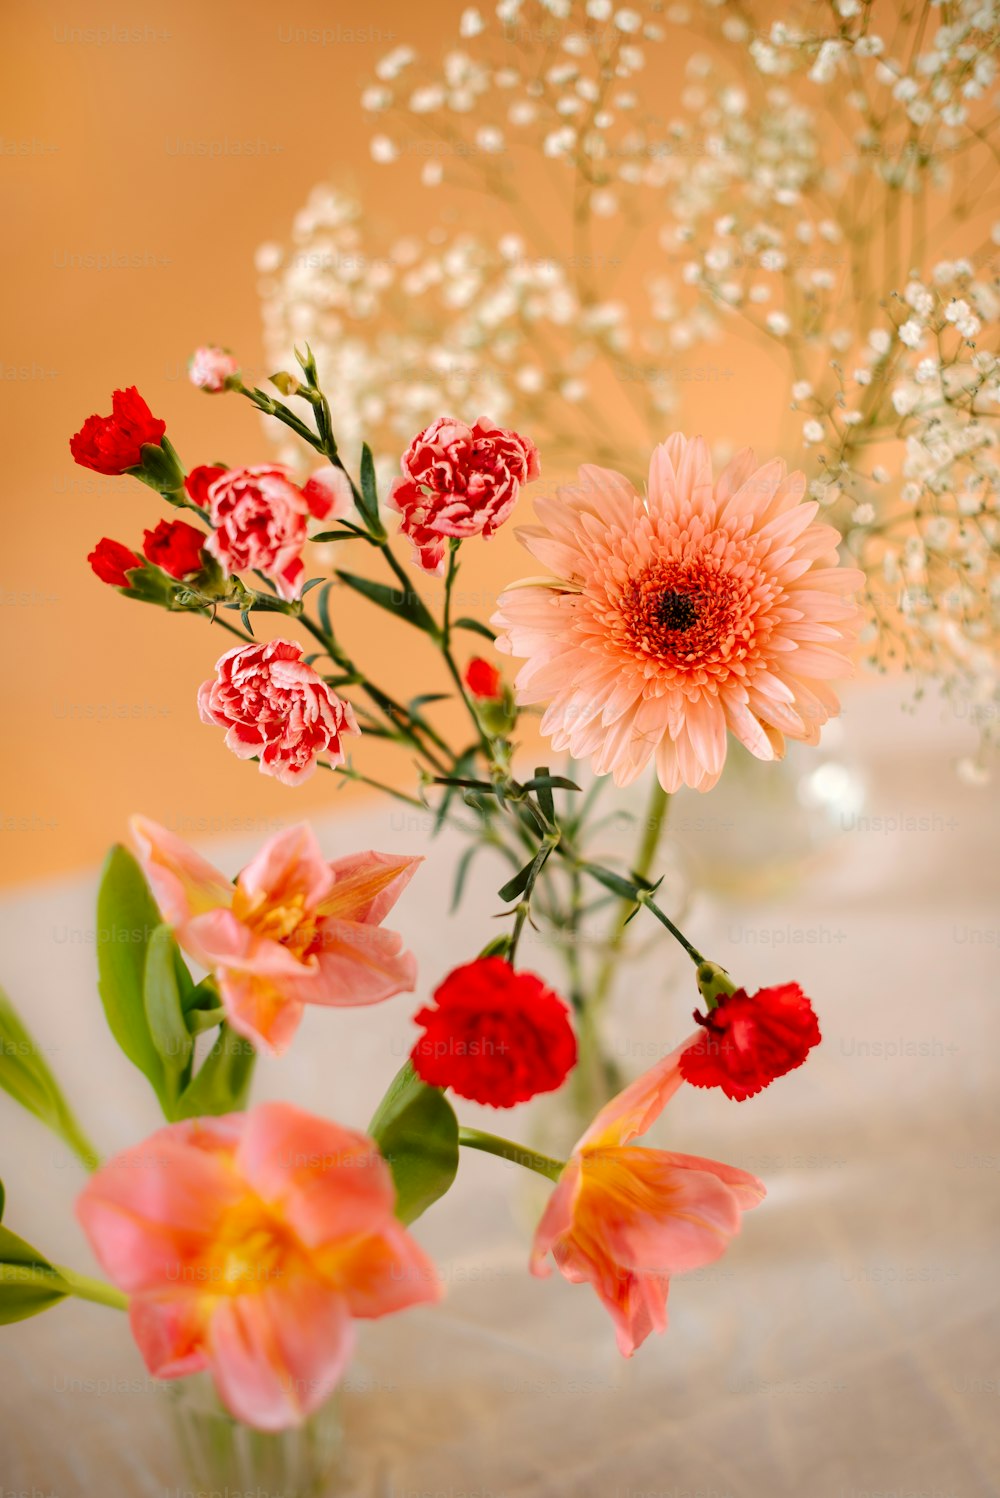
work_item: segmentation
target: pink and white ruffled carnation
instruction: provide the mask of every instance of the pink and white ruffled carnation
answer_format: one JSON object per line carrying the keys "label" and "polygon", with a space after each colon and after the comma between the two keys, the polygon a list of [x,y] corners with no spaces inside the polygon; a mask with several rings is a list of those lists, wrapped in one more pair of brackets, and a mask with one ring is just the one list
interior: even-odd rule
{"label": "pink and white ruffled carnation", "polygon": [[307,497],[280,466],[260,465],[223,471],[208,487],[207,497],[210,522],[215,529],[206,546],[229,574],[258,570],[273,580],[280,596],[287,601],[299,597],[305,577],[301,553],[307,537],[307,524],[310,512]]}
{"label": "pink and white ruffled carnation", "polygon": [[480,416],[472,427],[451,417],[440,417],[414,438],[401,460],[402,476],[394,482],[388,501],[402,516],[401,528],[413,545],[417,564],[428,573],[441,574],[450,538],[463,539],[478,535],[489,537],[508,519],[518,498],[520,486],[539,477],[538,451],[531,441]]}
{"label": "pink and white ruffled carnation", "polygon": [[218,659],[215,679],[204,682],[197,693],[201,721],[226,728],[226,746],[241,759],[259,758],[260,771],[290,785],[300,785],[314,773],[319,756],[325,753],[333,767],[344,761],[343,736],[361,734],[350,703],[340,698],[304,658],[300,645],[282,639],[236,647]]}
{"label": "pink and white ruffled carnation", "polygon": [[675,434],[653,452],[645,497],[618,473],[591,466],[581,468],[578,484],[559,488],[556,497],[535,501],[539,524],[517,531],[524,545],[556,575],[529,578],[506,589],[493,620],[499,650],[527,659],[514,684],[520,705],[548,704],[540,725],[557,750],[568,751],[620,785],[632,783],[654,758],[660,784],[670,793],[685,785],[704,791],[716,784],[725,762],[728,730],[762,761],[782,757],[786,738],[816,744],[822,724],[840,711],[832,681],[852,675],[852,651],[863,617],[852,596],[865,582],[861,572],[838,565],[838,531],[815,520],[818,504],[804,501],[805,478],[776,458],[759,468],[749,447],[736,455],[716,481],[705,441]]}
{"label": "pink and white ruffled carnation", "polygon": [[274,1055],[286,1050],[307,1005],[354,1006],[376,1003],[414,987],[417,967],[398,934],[381,927],[422,859],[367,851],[326,862],[311,829],[304,824],[278,833],[266,843],[233,883],[169,830],[138,815],[132,819],[132,831],[143,869],[165,921],[173,927],[180,947],[214,977],[231,1028]]}

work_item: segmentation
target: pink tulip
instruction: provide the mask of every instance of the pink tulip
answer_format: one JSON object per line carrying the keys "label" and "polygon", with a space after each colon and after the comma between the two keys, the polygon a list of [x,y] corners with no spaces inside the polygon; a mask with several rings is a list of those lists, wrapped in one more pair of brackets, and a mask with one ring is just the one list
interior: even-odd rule
{"label": "pink tulip", "polygon": [[150,1373],[172,1379],[208,1369],[226,1406],[237,1419],[263,1430],[276,1430],[299,1423],[328,1397],[345,1371],[354,1345],[354,1318],[373,1318],[441,1297],[441,1286],[433,1266],[394,1216],[395,1192],[390,1172],[372,1139],[283,1103],[265,1103],[247,1112],[168,1125],[134,1148],[117,1155],[95,1173],[77,1199],[76,1213],[105,1272],[129,1296],[131,1329]]}
{"label": "pink tulip", "polygon": [[551,1272],[545,1256],[551,1251],[562,1276],[574,1283],[589,1281],[613,1318],[620,1352],[630,1357],[652,1331],[664,1332],[667,1325],[666,1305],[670,1276],[716,1261],[740,1228],[742,1212],[758,1204],[765,1192],[762,1183],[746,1172],[708,1159],[628,1145],[649,1128],[681,1084],[678,1060],[693,1036],[605,1106],[576,1145],[536,1230],[531,1261],[532,1273],[543,1276]]}
{"label": "pink tulip", "polygon": [[131,823],[142,864],[165,921],[174,927],[179,944],[198,964],[214,975],[232,1028],[274,1055],[285,1050],[300,1022],[305,1003],[346,1006],[376,1003],[414,987],[416,972],[414,956],[403,950],[400,936],[380,927],[422,859],[367,851],[326,863],[310,828],[303,824],[273,836],[233,883],[164,827],[137,815]]}

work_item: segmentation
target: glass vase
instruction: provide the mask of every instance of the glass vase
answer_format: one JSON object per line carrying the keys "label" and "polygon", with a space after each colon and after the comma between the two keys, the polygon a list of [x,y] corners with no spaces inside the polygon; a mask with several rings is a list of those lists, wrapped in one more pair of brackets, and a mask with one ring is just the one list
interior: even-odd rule
{"label": "glass vase", "polygon": [[173,1382],[167,1387],[170,1415],[185,1480],[179,1490],[199,1498],[203,1494],[267,1494],[282,1498],[325,1498],[338,1491],[347,1474],[340,1397],[336,1394],[299,1426],[276,1432],[259,1431],[235,1419],[222,1404],[208,1375],[198,1375]]}

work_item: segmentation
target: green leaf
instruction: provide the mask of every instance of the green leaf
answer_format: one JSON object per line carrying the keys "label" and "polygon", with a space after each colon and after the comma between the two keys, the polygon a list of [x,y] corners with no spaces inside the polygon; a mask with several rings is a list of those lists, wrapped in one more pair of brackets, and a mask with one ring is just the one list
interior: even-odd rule
{"label": "green leaf", "polygon": [[203,1116],[215,1116],[242,1109],[246,1102],[256,1056],[252,1043],[234,1032],[227,1023],[220,1025],[218,1036],[201,1066],[176,1103],[173,1116],[179,1120]]}
{"label": "green leaf", "polygon": [[0,1227],[0,1325],[24,1320],[43,1311],[72,1293],[69,1286],[43,1255],[22,1239],[4,1227]]}
{"label": "green leaf", "polygon": [[339,570],[335,573],[340,581],[367,598],[371,602],[429,634],[434,635],[437,631],[435,621],[417,594],[409,590],[404,592],[399,588]]}
{"label": "green leaf", "polygon": [[464,851],[457,866],[450,909],[450,913],[454,913],[460,905],[467,876],[475,855],[482,849],[483,845],[479,843],[474,843]]}
{"label": "green leaf", "polygon": [[3,1212],[5,1204],[5,1191],[2,1180],[0,1183],[0,1221],[2,1221]]}
{"label": "green leaf", "polygon": [[550,823],[554,821],[555,815],[554,800],[552,792],[552,779],[546,766],[537,767],[533,780],[527,783],[525,788],[536,790],[539,805],[545,817]]}
{"label": "green leaf", "polygon": [[540,856],[537,854],[525,865],[505,884],[498,891],[499,898],[505,901],[513,900],[523,893],[527,887],[533,871]]}
{"label": "green leaf", "polygon": [[162,1063],[167,1090],[173,1104],[190,1079],[190,1064],[194,1049],[194,1040],[185,1018],[185,996],[194,989],[169,926],[161,924],[153,932],[148,943],[144,973],[144,1006],[151,1036]]}
{"label": "green leaf", "polygon": [[6,993],[0,988],[0,1086],[24,1108],[33,1114],[57,1135],[91,1168],[96,1164],[96,1154],[84,1135],[35,1041],[18,1016]]}
{"label": "green leaf", "polygon": [[373,533],[381,535],[385,534],[379,515],[376,477],[373,457],[369,446],[366,442],[362,448],[360,467],[361,496],[360,507],[363,515]]}
{"label": "green leaf", "polygon": [[396,1215],[404,1223],[412,1222],[449,1190],[458,1170],[458,1125],[454,1112],[442,1091],[420,1081],[409,1059],[397,1074],[369,1126],[369,1132],[391,1169],[397,1192]]}
{"label": "green leaf", "polygon": [[598,865],[585,864],[584,868],[589,875],[621,898],[633,900],[637,897],[635,884]]}
{"label": "green leaf", "polygon": [[330,591],[334,585],[334,580],[330,579],[325,583],[318,596],[318,611],[322,627],[328,638],[334,635],[329,613],[329,597]]}
{"label": "green leaf", "polygon": [[124,846],[115,845],[107,856],[98,893],[97,910],[99,990],[110,1029],[123,1052],[150,1081],[166,1112],[169,1090],[162,1060],[153,1040],[144,1004],[144,982],[147,947],[154,931],[161,925],[161,917],[137,862]]}
{"label": "green leaf", "polygon": [[496,636],[487,626],[477,619],[466,616],[453,621],[452,628],[459,628],[479,634],[491,642],[495,642]]}
{"label": "green leaf", "polygon": [[[523,783],[523,789],[543,791],[542,790],[557,788],[578,792],[582,789],[579,785],[565,777],[551,774],[544,768],[539,768],[531,779]],[[539,795],[540,805],[543,798]]]}
{"label": "green leaf", "polygon": [[506,958],[510,944],[510,937],[507,933],[493,939],[477,954],[481,958],[495,956]]}

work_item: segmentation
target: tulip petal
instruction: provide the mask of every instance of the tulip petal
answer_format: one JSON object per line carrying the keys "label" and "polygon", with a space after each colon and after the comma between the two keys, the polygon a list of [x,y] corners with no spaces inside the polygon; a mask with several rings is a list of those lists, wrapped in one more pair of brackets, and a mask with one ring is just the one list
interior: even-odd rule
{"label": "tulip petal", "polygon": [[90,1178],[76,1200],[76,1215],[90,1239],[101,1266],[114,1282],[129,1293],[181,1282],[184,1267],[194,1262],[202,1253],[228,1207],[240,1197],[229,1168],[239,1131],[238,1114],[220,1118],[196,1120],[159,1129],[141,1145],[118,1154]]}
{"label": "tulip petal", "polygon": [[669,1276],[704,1266],[719,1258],[741,1226],[741,1205],[736,1193],[714,1171],[677,1167],[668,1153],[639,1148],[587,1152],[583,1164],[583,1186],[576,1218],[589,1224],[592,1235],[600,1240],[603,1254],[621,1268]]}
{"label": "tulip petal", "polygon": [[237,1154],[237,1167],[259,1195],[282,1215],[302,1243],[311,1251],[374,1231],[394,1212],[395,1190],[389,1169],[371,1138],[282,1102],[262,1103],[248,1116]]}
{"label": "tulip petal", "polygon": [[374,925],[331,919],[323,922],[321,950],[316,954],[322,980],[310,994],[311,1002],[330,1005],[361,1005],[380,1002],[402,991],[412,991],[416,981],[416,962],[412,953],[400,950],[402,944],[399,935]]}
{"label": "tulip petal", "polygon": [[182,1288],[173,1292],[138,1294],[131,1299],[129,1309],[131,1331],[149,1372],[156,1377],[167,1379],[182,1377],[205,1369],[208,1365],[203,1343],[207,1318],[207,1308],[204,1298],[193,1296]]}
{"label": "tulip petal", "polygon": [[323,900],[317,913],[345,920],[375,924],[382,921],[395,904],[423,859],[419,857],[383,854],[372,851],[348,856],[332,862],[330,868],[335,878],[333,889]]}
{"label": "tulip petal", "polygon": [[633,1082],[603,1107],[576,1146],[577,1151],[625,1144],[647,1132],[681,1085],[682,1079],[679,1069],[679,1060],[681,1053],[701,1035],[696,1031],[647,1072]]}
{"label": "tulip petal", "polygon": [[251,902],[266,900],[278,904],[302,898],[307,909],[313,909],[329,894],[335,879],[329,864],[325,861],[314,833],[307,824],[301,824],[281,831],[267,841],[238,877],[237,884],[242,894]]}
{"label": "tulip petal", "polygon": [[269,1054],[277,1056],[287,1049],[301,1022],[304,1006],[299,1000],[289,995],[286,988],[265,977],[260,977],[252,973],[229,969],[217,975],[218,987],[227,1018],[233,1030]]}
{"label": "tulip petal", "polygon": [[131,828],[145,874],[163,916],[170,924],[179,925],[194,916],[212,909],[232,904],[233,886],[225,877],[182,840],[150,819],[137,815],[131,819]]}
{"label": "tulip petal", "polygon": [[234,1417],[261,1430],[279,1430],[298,1423],[327,1399],[345,1371],[354,1347],[354,1332],[343,1296],[320,1283],[296,1279],[253,1294],[220,1299],[212,1315],[208,1331],[207,1358],[222,1400]]}
{"label": "tulip petal", "polygon": [[377,1233],[356,1242],[338,1256],[338,1276],[352,1315],[359,1318],[376,1318],[421,1303],[434,1303],[443,1297],[444,1288],[436,1267],[398,1222],[389,1222]]}

